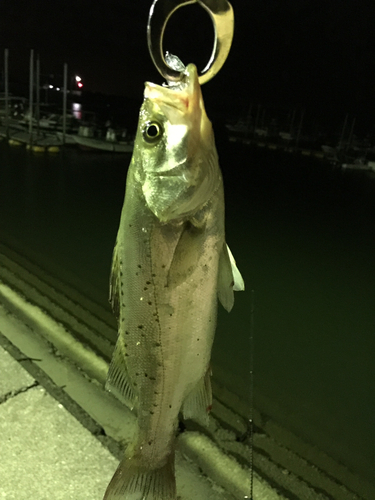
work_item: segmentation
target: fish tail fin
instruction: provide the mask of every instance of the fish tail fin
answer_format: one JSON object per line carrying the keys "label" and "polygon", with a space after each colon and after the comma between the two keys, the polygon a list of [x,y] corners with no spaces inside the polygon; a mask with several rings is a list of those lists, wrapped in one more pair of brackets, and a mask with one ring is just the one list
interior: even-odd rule
{"label": "fish tail fin", "polygon": [[166,463],[161,467],[154,470],[145,470],[145,467],[140,467],[133,458],[125,456],[119,465],[106,490],[103,500],[176,500],[176,486],[174,468],[174,450],[168,457]]}

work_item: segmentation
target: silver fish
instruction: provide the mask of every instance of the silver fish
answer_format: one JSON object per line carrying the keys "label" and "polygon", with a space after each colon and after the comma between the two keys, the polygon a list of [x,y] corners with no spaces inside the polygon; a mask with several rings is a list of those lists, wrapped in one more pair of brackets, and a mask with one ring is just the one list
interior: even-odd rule
{"label": "silver fish", "polygon": [[233,290],[244,290],[243,281],[225,241],[223,185],[211,122],[207,119],[195,65],[190,64],[180,85],[167,88],[146,82],[132,160],[128,171],[125,199],[113,257],[110,288],[110,300],[118,321],[118,338],[109,371],[106,387],[137,412],[137,431],[133,444],[128,447],[105,493],[104,500],[175,500],[174,447],[180,410],[184,417],[206,421],[212,402],[209,362],[216,324],[217,297],[229,312],[234,303]]}

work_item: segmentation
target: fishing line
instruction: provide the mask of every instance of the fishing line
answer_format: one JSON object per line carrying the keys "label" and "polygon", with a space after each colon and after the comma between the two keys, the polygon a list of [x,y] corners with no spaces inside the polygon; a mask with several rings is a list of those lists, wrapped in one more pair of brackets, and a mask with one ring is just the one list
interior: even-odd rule
{"label": "fishing line", "polygon": [[244,499],[253,500],[253,441],[254,433],[253,416],[254,394],[254,327],[254,290],[251,290],[250,305],[250,335],[249,339],[250,347],[250,390],[250,407],[249,418],[248,422],[250,435],[249,437],[250,443],[250,496],[245,496]]}

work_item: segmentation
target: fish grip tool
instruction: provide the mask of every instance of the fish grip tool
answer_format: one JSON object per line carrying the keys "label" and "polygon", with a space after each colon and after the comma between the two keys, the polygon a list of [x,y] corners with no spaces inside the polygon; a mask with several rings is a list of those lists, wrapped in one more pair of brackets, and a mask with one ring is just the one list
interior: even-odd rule
{"label": "fish grip tool", "polygon": [[182,70],[170,65],[167,57],[165,58],[163,52],[163,38],[165,29],[169,19],[176,10],[184,6],[197,3],[203,7],[209,14],[213,23],[215,35],[213,48],[211,56],[207,64],[199,77],[200,86],[210,80],[218,73],[225,62],[229,53],[232,42],[234,30],[234,15],[232,5],[226,0],[154,0],[150,10],[147,28],[147,34],[148,46],[151,57],[156,67],[162,76],[171,84],[181,81],[183,74]]}

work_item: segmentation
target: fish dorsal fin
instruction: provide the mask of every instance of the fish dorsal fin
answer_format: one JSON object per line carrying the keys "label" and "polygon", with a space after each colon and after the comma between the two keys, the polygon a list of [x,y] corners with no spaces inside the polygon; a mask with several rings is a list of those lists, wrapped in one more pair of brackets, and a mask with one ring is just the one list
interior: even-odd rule
{"label": "fish dorsal fin", "polygon": [[221,251],[219,263],[218,286],[218,296],[219,300],[225,309],[230,312],[234,303],[234,297],[233,290],[238,291],[244,291],[244,281],[237,267],[232,254],[226,243],[224,243]]}
{"label": "fish dorsal fin", "polygon": [[203,253],[204,242],[205,238],[204,227],[197,227],[190,221],[185,222],[179,239],[174,252],[168,275],[167,285],[172,287],[177,286],[186,281],[196,268]]}
{"label": "fish dorsal fin", "polygon": [[119,337],[115,347],[108,373],[107,380],[105,386],[106,390],[113,393],[115,397],[125,404],[132,410],[137,405],[137,397],[130,380],[125,360],[125,352],[123,347],[121,344],[121,338]]}

